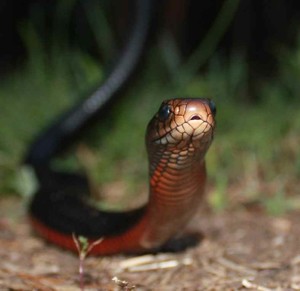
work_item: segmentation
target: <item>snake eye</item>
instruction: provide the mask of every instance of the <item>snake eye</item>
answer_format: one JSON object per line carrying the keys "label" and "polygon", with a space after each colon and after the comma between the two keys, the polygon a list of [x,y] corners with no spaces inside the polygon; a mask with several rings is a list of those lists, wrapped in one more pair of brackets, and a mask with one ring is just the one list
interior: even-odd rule
{"label": "snake eye", "polygon": [[169,116],[171,112],[171,109],[169,105],[165,104],[164,105],[163,104],[159,110],[158,115],[158,116],[160,120],[164,120],[168,119]]}

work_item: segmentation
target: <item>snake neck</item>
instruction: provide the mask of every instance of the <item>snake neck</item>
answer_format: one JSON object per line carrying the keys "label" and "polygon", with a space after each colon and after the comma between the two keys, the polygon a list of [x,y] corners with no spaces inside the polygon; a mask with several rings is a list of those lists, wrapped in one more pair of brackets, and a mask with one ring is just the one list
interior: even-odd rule
{"label": "snake neck", "polygon": [[184,227],[194,214],[204,193],[205,183],[206,178],[205,165],[203,158],[205,154],[199,154],[191,145],[179,150],[174,148],[174,149],[167,150],[161,146],[154,151],[149,153],[150,161],[150,196],[147,211],[145,218],[148,226],[145,230],[140,242],[143,247],[148,248],[152,248],[162,244],[170,237],[179,232]]}
{"label": "snake neck", "polygon": [[[195,149],[191,144],[181,149],[174,148],[166,149],[161,146],[155,150],[150,152],[149,157],[150,192],[151,196],[149,200],[158,198],[172,201],[173,199],[183,197],[186,199],[186,193],[193,192],[198,188],[202,188],[197,177],[202,172],[204,165],[204,152],[195,151]],[[181,192],[184,191],[185,195]]]}

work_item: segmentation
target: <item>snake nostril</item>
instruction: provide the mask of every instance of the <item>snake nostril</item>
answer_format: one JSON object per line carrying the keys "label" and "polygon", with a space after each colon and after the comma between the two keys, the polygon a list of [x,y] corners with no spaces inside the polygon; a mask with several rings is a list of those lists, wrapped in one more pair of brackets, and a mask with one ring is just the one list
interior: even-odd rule
{"label": "snake nostril", "polygon": [[200,120],[201,119],[200,116],[196,115],[195,115],[193,116],[192,116],[190,120]]}
{"label": "snake nostril", "polygon": [[213,115],[215,116],[216,114],[216,110],[217,112],[216,107],[215,103],[211,100],[210,99],[208,104]]}

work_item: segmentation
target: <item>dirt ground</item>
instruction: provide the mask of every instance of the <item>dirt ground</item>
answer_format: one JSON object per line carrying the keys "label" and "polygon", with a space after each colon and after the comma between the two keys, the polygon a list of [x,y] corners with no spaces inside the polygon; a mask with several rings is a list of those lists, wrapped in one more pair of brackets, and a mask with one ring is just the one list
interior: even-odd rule
{"label": "dirt ground", "polygon": [[[201,230],[205,237],[197,247],[178,254],[163,254],[138,257],[115,256],[111,257],[88,257],[85,261],[85,290],[263,290],[300,290],[300,225],[299,221],[300,213],[291,213],[283,217],[270,217],[257,210],[239,210],[217,214],[213,213],[206,209],[201,209],[198,215],[191,224],[191,228]],[[0,199],[0,290],[80,290],[78,271],[78,256],[61,250],[47,244],[33,234],[26,220],[26,214],[24,204],[18,198]]]}

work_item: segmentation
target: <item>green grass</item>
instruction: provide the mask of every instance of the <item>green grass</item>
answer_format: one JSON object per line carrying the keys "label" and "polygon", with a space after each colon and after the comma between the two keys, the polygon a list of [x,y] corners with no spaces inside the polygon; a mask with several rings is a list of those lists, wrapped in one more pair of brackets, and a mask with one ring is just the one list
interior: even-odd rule
{"label": "green grass", "polygon": [[[95,188],[104,188],[123,181],[118,188],[122,197],[115,203],[117,208],[128,203],[128,199],[147,191],[147,163],[144,145],[144,134],[147,123],[159,106],[162,100],[176,96],[207,96],[213,98],[217,106],[217,128],[214,143],[207,156],[209,183],[212,189],[209,199],[210,204],[216,210],[254,203],[258,203],[271,214],[281,214],[291,209],[299,209],[300,152],[298,151],[300,126],[299,103],[296,99],[300,92],[299,80],[300,76],[300,44],[295,51],[278,50],[276,53],[280,63],[278,77],[261,83],[258,102],[254,104],[247,103],[248,85],[247,64],[241,56],[234,54],[230,60],[226,61],[216,55],[211,59],[207,71],[200,74],[181,72],[180,68],[185,68],[189,61],[183,62],[172,48],[174,44],[165,40],[158,46],[151,49],[136,81],[131,86],[122,100],[114,106],[112,114],[113,118],[89,130],[72,153],[56,161],[55,166],[69,170],[81,168],[85,170]],[[50,53],[45,53],[33,28],[28,26],[23,33],[30,55],[28,63],[18,72],[0,81],[1,112],[0,117],[0,193],[28,193],[32,187],[32,178],[28,177],[28,171],[20,171],[19,166],[30,142],[38,132],[50,122],[61,112],[75,102],[103,78],[103,68],[99,63],[81,51],[53,48]],[[171,72],[175,69],[179,72],[175,75]]]}

